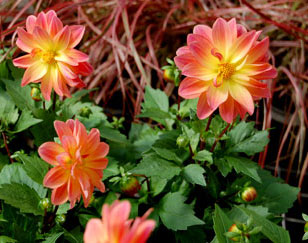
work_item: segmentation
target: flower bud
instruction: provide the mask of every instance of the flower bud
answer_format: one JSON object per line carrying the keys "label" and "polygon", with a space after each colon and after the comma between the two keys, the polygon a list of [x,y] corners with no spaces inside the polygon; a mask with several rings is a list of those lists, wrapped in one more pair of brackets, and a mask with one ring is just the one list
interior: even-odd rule
{"label": "flower bud", "polygon": [[304,231],[305,233],[308,232],[308,222],[306,222],[304,227]]}
{"label": "flower bud", "polygon": [[250,202],[256,199],[257,195],[257,192],[255,188],[253,187],[245,187],[241,194],[242,201],[243,199],[246,202]]}
{"label": "flower bud", "polygon": [[141,188],[141,186],[137,178],[132,176],[124,176],[126,177],[122,177],[120,183],[120,188],[122,192],[128,196],[133,197]]}
{"label": "flower bud", "polygon": [[30,94],[32,99],[36,101],[40,101],[42,100],[41,97],[41,93],[40,89],[36,87],[32,87],[31,92]]}
{"label": "flower bud", "polygon": [[182,135],[178,136],[178,137],[176,141],[176,144],[180,147],[186,147],[189,141],[186,136]]}
{"label": "flower bud", "polygon": [[168,82],[173,82],[175,81],[175,77],[173,69],[169,68],[168,68],[164,70],[163,74],[163,78]]}
{"label": "flower bud", "polygon": [[66,215],[62,214],[58,215],[57,215],[55,219],[56,222],[60,224],[63,224],[64,223],[66,219]]}
{"label": "flower bud", "polygon": [[44,198],[40,200],[39,203],[39,207],[44,210],[46,210],[51,209],[52,205],[49,199],[50,198]]}
{"label": "flower bud", "polygon": [[238,233],[238,236],[237,236],[230,238],[230,240],[235,241],[237,242],[241,240],[241,237],[242,231],[238,229],[239,228],[235,225],[237,224],[232,224],[228,231],[229,232]]}
{"label": "flower bud", "polygon": [[89,118],[90,114],[92,114],[92,113],[91,109],[87,106],[85,106],[81,108],[79,113],[80,115],[81,116],[87,118]]}

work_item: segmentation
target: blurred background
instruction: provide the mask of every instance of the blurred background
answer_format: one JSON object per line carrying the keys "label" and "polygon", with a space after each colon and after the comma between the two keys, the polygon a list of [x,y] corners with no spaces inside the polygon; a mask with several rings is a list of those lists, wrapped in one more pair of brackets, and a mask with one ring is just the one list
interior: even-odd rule
{"label": "blurred background", "polygon": [[[207,24],[211,26],[218,16],[227,19],[234,18],[248,29],[262,30],[261,38],[270,37],[270,61],[278,69],[278,77],[274,80],[265,80],[272,93],[272,98],[259,101],[256,114],[248,119],[255,120],[258,129],[270,129],[270,143],[264,152],[254,159],[262,167],[270,171],[292,185],[301,187],[301,193],[297,203],[284,218],[283,224],[290,230],[292,240],[301,239],[303,224],[301,212],[307,213],[308,189],[307,175],[308,158],[306,132],[308,124],[307,116],[308,56],[308,0],[144,0],[90,0],[86,1],[30,0],[0,0],[0,66],[2,61],[19,55],[21,51],[16,48],[16,27],[24,27],[26,16],[52,9],[56,11],[61,20],[66,24],[81,24],[86,26],[85,35],[78,48],[89,55],[90,61],[94,68],[94,73],[84,79],[88,89],[93,89],[91,96],[96,103],[101,105],[109,116],[125,116],[127,126],[133,121],[138,122],[136,115],[140,113],[145,84],[164,90],[170,98],[170,102],[176,103],[177,89],[173,83],[164,80],[162,66],[167,65],[166,58],[173,58],[177,49],[186,44],[186,37],[196,24]],[[298,227],[298,233],[290,229]]]}

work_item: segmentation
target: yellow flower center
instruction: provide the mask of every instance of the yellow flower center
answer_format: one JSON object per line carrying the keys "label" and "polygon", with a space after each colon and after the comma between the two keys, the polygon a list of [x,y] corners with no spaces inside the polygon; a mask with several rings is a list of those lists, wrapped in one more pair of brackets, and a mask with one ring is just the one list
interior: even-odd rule
{"label": "yellow flower center", "polygon": [[35,56],[39,58],[45,63],[51,64],[55,62],[55,59],[54,58],[56,55],[55,51],[44,51],[40,49],[36,48],[34,49],[33,49],[31,54],[34,56]]}
{"label": "yellow flower center", "polygon": [[222,63],[224,64],[219,64],[219,71],[218,69],[219,74],[222,78],[226,80],[226,79],[230,79],[234,72],[235,72],[235,68],[233,64],[227,63]]}

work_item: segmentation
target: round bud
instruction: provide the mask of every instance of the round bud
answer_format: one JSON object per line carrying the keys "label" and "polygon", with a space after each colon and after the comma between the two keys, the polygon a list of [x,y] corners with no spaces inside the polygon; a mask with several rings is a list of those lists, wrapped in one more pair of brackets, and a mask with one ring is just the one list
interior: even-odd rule
{"label": "round bud", "polygon": [[35,87],[34,86],[31,90],[31,93],[30,94],[32,99],[36,101],[40,101],[42,100],[41,97],[41,92],[39,88]]}
{"label": "round bud", "polygon": [[137,178],[132,176],[124,176],[126,177],[122,177],[120,183],[120,188],[122,192],[128,196],[133,197],[141,188],[141,186]]}
{"label": "round bud", "polygon": [[178,147],[186,147],[189,142],[189,141],[186,136],[182,135],[178,136],[178,137],[176,141],[177,146],[178,144]]}
{"label": "round bud", "polygon": [[64,223],[66,219],[66,215],[62,214],[58,215],[57,215],[55,219],[56,222],[60,224],[63,224]]}
{"label": "round bud", "polygon": [[253,187],[245,187],[241,194],[242,201],[243,199],[246,202],[250,202],[256,199],[257,195],[257,192],[255,188]]}
{"label": "round bud", "polygon": [[44,210],[46,210],[51,209],[52,205],[49,199],[50,198],[44,198],[40,200],[39,203],[39,207]]}
{"label": "round bud", "polygon": [[237,224],[232,224],[228,231],[228,232],[232,232],[237,233],[240,235],[230,238],[230,240],[235,241],[237,242],[241,240],[241,237],[242,231],[238,229],[239,228],[235,225]]}
{"label": "round bud", "polygon": [[174,70],[170,68],[168,68],[164,70],[163,74],[163,78],[168,82],[174,82],[175,80]]}
{"label": "round bud", "polygon": [[87,106],[81,108],[79,113],[80,115],[80,116],[84,117],[89,118],[90,114],[92,114],[92,110]]}
{"label": "round bud", "polygon": [[305,233],[308,232],[308,222],[306,222],[304,227],[304,231]]}

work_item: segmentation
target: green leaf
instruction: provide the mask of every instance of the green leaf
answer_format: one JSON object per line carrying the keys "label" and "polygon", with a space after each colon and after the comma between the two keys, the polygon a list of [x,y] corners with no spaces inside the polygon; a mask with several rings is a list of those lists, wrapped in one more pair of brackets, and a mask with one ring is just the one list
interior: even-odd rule
{"label": "green leaf", "polygon": [[152,153],[147,155],[146,155],[136,167],[129,172],[131,172],[137,174],[143,174],[149,177],[153,176],[157,176],[163,179],[170,179],[181,172],[181,168],[175,164],[171,162],[159,157],[158,155]]}
{"label": "green leaf", "polygon": [[207,242],[206,239],[206,235],[205,231],[204,226],[190,226],[192,227],[188,227],[188,229],[184,231],[179,231],[175,232],[175,237],[176,235],[177,242],[184,243],[198,243]]}
{"label": "green leaf", "polygon": [[250,136],[254,131],[255,130],[254,127],[255,123],[253,122],[248,122],[242,121],[234,127],[233,128],[228,134],[228,135],[230,138],[227,143],[228,144],[235,145],[241,142],[246,138]]}
{"label": "green leaf", "polygon": [[269,239],[274,242],[277,243],[289,243],[290,241],[290,237],[288,231],[268,220],[267,219],[248,209],[247,208],[239,207],[242,211],[246,213],[247,215],[252,217],[254,225],[257,226],[262,226],[261,232]]}
{"label": "green leaf", "polygon": [[8,204],[9,204],[20,209],[21,212],[28,213],[32,213],[35,215],[43,215],[44,213],[38,206],[38,204],[41,198],[38,195],[35,190],[26,185],[22,184],[18,184],[13,182],[10,183],[12,184],[1,184],[0,197],[3,200]]}
{"label": "green leaf", "polygon": [[[17,121],[18,117],[18,109],[16,108],[14,103],[10,96],[2,89],[0,88],[0,131],[3,130],[5,130],[7,128],[9,124],[13,124]],[[3,126],[4,124],[4,128]]]}
{"label": "green leaf", "polygon": [[120,133],[119,131],[112,128],[102,125],[98,127],[98,128],[100,132],[101,137],[114,142],[121,143],[128,143],[128,141],[125,135]]}
{"label": "green leaf", "polygon": [[190,130],[187,126],[183,126],[184,133],[189,140],[191,148],[193,152],[194,153],[195,153],[200,140],[200,133],[195,132],[194,129],[190,128]]}
{"label": "green leaf", "polygon": [[259,168],[257,164],[246,158],[237,156],[226,156],[224,157],[231,166],[235,169],[237,173],[242,173],[248,176],[261,183],[261,180],[257,172]]}
{"label": "green leaf", "polygon": [[145,88],[144,103],[143,102],[142,107],[144,110],[153,109],[158,109],[162,111],[168,112],[169,108],[169,101],[167,95],[162,91],[158,89],[154,89],[149,86],[146,86]]}
{"label": "green leaf", "polygon": [[308,215],[303,213],[302,214],[302,218],[306,221],[308,221]]}
{"label": "green leaf", "polygon": [[66,214],[69,209],[70,211],[70,205],[69,203],[66,203],[59,205],[59,207],[56,213],[56,215]]}
{"label": "green leaf", "polygon": [[98,218],[94,215],[86,214],[79,214],[78,217],[79,221],[81,226],[85,228],[86,225],[89,220],[93,218]]}
{"label": "green leaf", "polygon": [[191,109],[192,110],[196,110],[198,101],[198,99],[189,99],[182,101],[180,104],[180,108],[179,113],[181,117],[182,118],[189,117]]}
{"label": "green leaf", "polygon": [[40,184],[43,184],[43,180],[47,172],[49,167],[47,163],[36,156],[28,156],[24,154],[19,153],[18,156],[22,161],[24,163],[24,167],[23,168],[26,172],[29,177],[34,181]]}
{"label": "green leaf", "polygon": [[214,163],[217,167],[218,169],[225,178],[232,170],[232,166],[223,158],[218,158],[216,159],[215,159]]}
{"label": "green leaf", "polygon": [[307,232],[303,235],[302,240],[305,241],[303,240],[308,240],[308,232]]}
{"label": "green leaf", "polygon": [[117,175],[120,173],[118,165],[118,161],[111,157],[108,157],[108,164],[106,169],[104,169],[103,174],[103,180],[105,180],[110,177]]}
{"label": "green leaf", "polygon": [[137,115],[137,117],[142,118],[151,118],[156,120],[161,119],[172,119],[172,117],[168,112],[160,110],[161,109],[155,108],[150,108],[152,109],[142,111],[142,114]]}
{"label": "green leaf", "polygon": [[20,117],[19,118],[16,125],[14,129],[15,130],[11,132],[13,133],[17,133],[25,130],[30,127],[43,121],[44,120],[34,118],[32,114],[31,115],[31,111],[27,110],[23,110]]}
{"label": "green leaf", "polygon": [[194,158],[192,159],[203,162],[206,161],[210,163],[213,163],[212,153],[206,150],[202,150],[200,151],[192,157]]}
{"label": "green leaf", "polygon": [[206,186],[206,184],[203,173],[206,171],[199,165],[197,164],[191,164],[187,166],[183,169],[183,174],[186,180],[191,183],[194,184],[198,184],[202,186]]}
{"label": "green leaf", "polygon": [[2,236],[4,235],[0,236],[0,243],[13,243],[18,241],[16,240],[15,240],[7,236]]}
{"label": "green leaf", "polygon": [[229,229],[232,224],[232,222],[228,217],[216,203],[215,206],[215,210],[213,218],[214,223],[214,227],[213,227],[218,241],[219,243],[232,242],[232,241],[228,239],[225,235],[226,231],[227,233]]}
{"label": "green leaf", "polygon": [[158,176],[152,176],[151,179],[150,184],[153,197],[154,196],[156,196],[161,193],[167,184],[167,179],[162,179]]}
{"label": "green leaf", "polygon": [[57,238],[58,240],[64,233],[65,232],[61,232],[57,233],[54,233],[43,241],[43,243],[55,243],[57,242]]}
{"label": "green leaf", "polygon": [[186,199],[180,192],[176,192],[174,193],[169,193],[164,196],[161,200],[159,204],[158,212],[161,219],[163,223],[167,228],[175,231],[180,230],[186,230],[190,226],[197,225],[201,225],[205,223],[195,216],[193,211],[192,206],[184,203]]}

